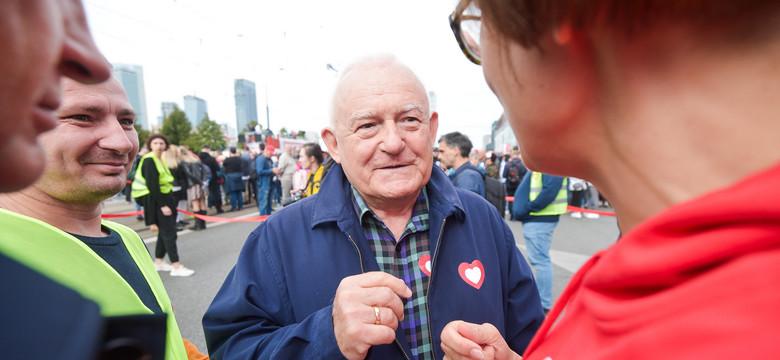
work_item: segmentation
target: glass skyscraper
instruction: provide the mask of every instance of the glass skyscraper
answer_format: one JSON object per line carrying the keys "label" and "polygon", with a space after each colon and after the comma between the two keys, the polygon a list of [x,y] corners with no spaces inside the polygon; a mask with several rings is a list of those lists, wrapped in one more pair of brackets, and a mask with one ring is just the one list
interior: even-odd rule
{"label": "glass skyscraper", "polygon": [[258,122],[257,104],[256,93],[256,88],[254,83],[248,80],[242,79],[236,79],[234,83],[235,104],[236,112],[236,126],[238,133],[248,129],[248,124],[252,122]]}

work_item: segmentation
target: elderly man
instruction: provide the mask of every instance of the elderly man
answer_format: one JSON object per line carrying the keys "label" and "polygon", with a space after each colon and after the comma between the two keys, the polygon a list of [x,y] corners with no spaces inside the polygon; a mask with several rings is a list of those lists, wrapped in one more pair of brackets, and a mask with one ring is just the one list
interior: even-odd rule
{"label": "elderly man", "polygon": [[86,297],[98,303],[102,314],[108,316],[156,314],[167,320],[166,359],[186,359],[187,355],[173,313],[170,301],[144,244],[135,232],[124,226],[101,219],[101,202],[122,189],[138,149],[138,138],[134,128],[135,114],[119,81],[112,78],[106,82],[95,85],[84,85],[71,80],[63,80],[63,102],[56,114],[60,121],[55,129],[40,136],[47,160],[44,174],[36,183],[17,192],[0,195],[0,218],[4,231],[0,249],[26,265],[77,291]]}
{"label": "elderly man", "polygon": [[278,167],[273,170],[281,182],[281,188],[282,204],[288,204],[291,200],[292,181],[293,175],[297,169],[296,159],[291,154],[292,150],[292,146],[286,143],[279,158]]}
{"label": "elderly man", "polygon": [[336,162],[323,182],[319,193],[283,209],[251,233],[237,262],[202,320],[209,350],[214,358],[334,358],[363,359],[370,353],[372,359],[416,359],[443,358],[439,335],[449,320],[460,319],[494,324],[516,349],[523,350],[544,316],[530,270],[518,251],[511,232],[495,208],[474,193],[455,188],[445,174],[433,166],[431,154],[438,124],[438,114],[430,112],[426,91],[412,71],[389,56],[379,56],[361,60],[343,70],[334,94],[331,128],[323,129],[322,136]]}
{"label": "elderly man", "polygon": [[[563,359],[776,359],[780,353],[778,338],[780,306],[780,178],[780,1],[545,1],[542,7],[535,1],[461,0],[450,21],[463,48],[473,61],[482,63],[484,76],[502,104],[520,145],[523,159],[530,170],[572,176],[592,182],[614,207],[622,235],[619,241],[584,264],[561,296],[525,354],[524,360]],[[449,358],[520,358],[508,351],[495,330],[486,325],[454,323],[445,332]],[[476,35],[469,29],[481,29]]]}

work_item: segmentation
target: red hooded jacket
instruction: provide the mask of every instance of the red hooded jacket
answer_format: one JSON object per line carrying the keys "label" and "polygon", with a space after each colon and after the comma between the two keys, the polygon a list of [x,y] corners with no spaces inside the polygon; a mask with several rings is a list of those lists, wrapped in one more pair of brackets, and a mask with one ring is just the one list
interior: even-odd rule
{"label": "red hooded jacket", "polygon": [[603,359],[780,359],[780,166],[775,166],[726,188],[672,207],[649,219],[621,238],[615,245],[597,254],[574,276],[527,349],[524,360]]}

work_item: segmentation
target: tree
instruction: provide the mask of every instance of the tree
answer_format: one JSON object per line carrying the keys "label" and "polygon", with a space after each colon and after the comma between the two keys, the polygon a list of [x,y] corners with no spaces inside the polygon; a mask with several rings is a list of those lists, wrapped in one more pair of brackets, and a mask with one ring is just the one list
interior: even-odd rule
{"label": "tree", "polygon": [[204,145],[208,145],[213,149],[225,148],[227,144],[227,141],[224,136],[221,126],[217,123],[209,119],[207,114],[197,127],[196,130],[185,143],[187,145],[192,149],[200,149]]}
{"label": "tree", "polygon": [[134,124],[134,127],[137,133],[140,147],[143,147],[146,141],[146,140],[150,134],[149,130],[142,129],[140,125],[138,124]]}
{"label": "tree", "polygon": [[174,110],[163,121],[162,133],[167,136],[171,143],[177,145],[185,143],[190,136],[192,126],[184,112],[180,110],[177,106],[174,106]]}
{"label": "tree", "polygon": [[279,133],[280,137],[288,137],[288,130],[284,127],[280,129]]}

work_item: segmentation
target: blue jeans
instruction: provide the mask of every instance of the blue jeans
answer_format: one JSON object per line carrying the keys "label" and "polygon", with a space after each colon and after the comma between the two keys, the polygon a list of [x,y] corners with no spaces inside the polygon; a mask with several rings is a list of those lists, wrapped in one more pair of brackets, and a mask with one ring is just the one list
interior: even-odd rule
{"label": "blue jeans", "polygon": [[270,215],[271,211],[271,207],[270,190],[269,184],[264,184],[262,185],[258,184],[257,191],[258,209],[260,215]]}
{"label": "blue jeans", "polygon": [[231,210],[241,210],[243,207],[243,195],[241,191],[232,191],[234,192],[230,192]]}
{"label": "blue jeans", "polygon": [[523,222],[523,234],[526,244],[526,249],[527,255],[535,273],[537,287],[540,295],[542,306],[545,309],[551,309],[552,293],[553,270],[550,258],[550,249],[553,233],[558,222]]}

